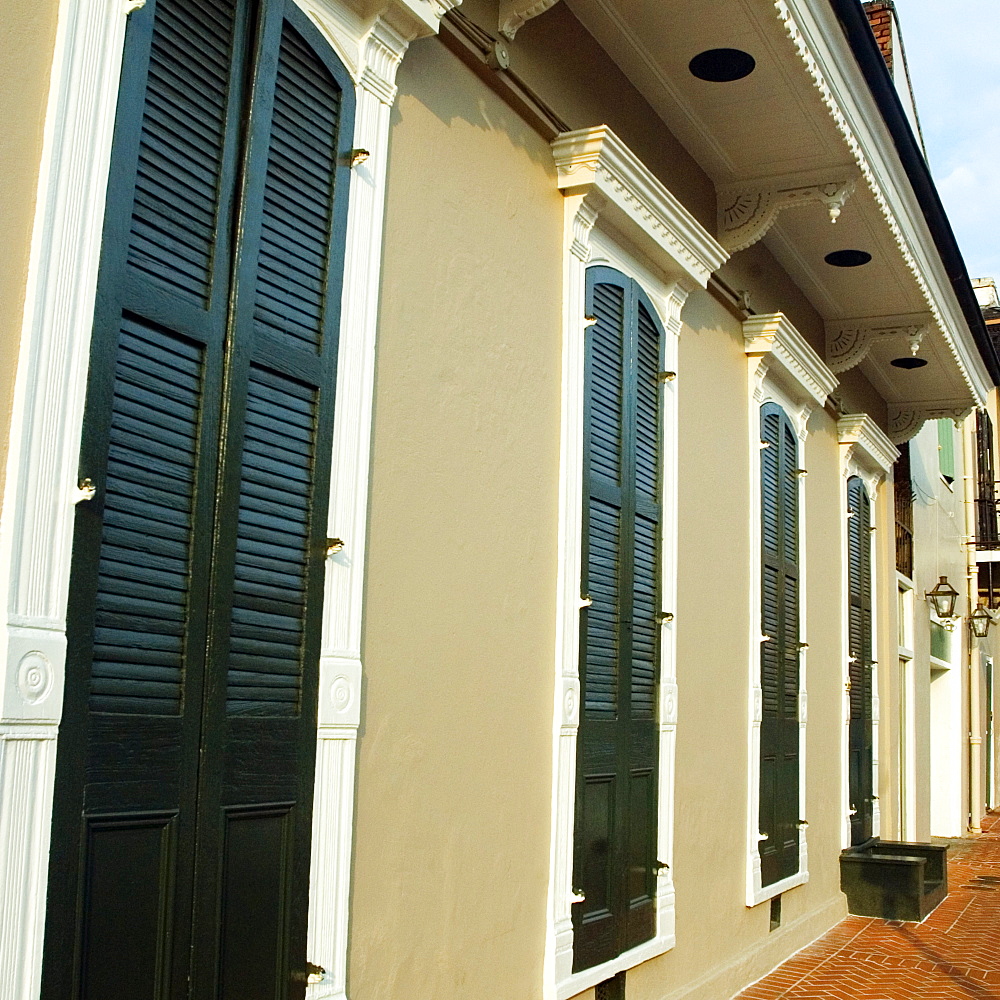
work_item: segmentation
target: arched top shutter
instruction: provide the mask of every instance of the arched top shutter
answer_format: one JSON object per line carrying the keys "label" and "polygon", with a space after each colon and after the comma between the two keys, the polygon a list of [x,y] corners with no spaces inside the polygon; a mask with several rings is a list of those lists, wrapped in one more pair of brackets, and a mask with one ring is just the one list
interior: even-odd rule
{"label": "arched top shutter", "polygon": [[583,707],[578,742],[578,774],[574,871],[587,899],[574,907],[574,969],[599,964],[654,936],[658,735],[656,729],[659,655],[662,465],[662,385],[658,377],[663,365],[664,333],[652,303],[635,281],[609,267],[588,268],[586,308],[595,321],[587,330],[584,430],[583,590],[592,602],[581,615],[581,678]]}
{"label": "arched top shutter", "polygon": [[761,615],[760,678],[762,709],[760,745],[759,830],[767,838],[760,842],[761,876],[763,887],[794,874],[798,869],[799,730],[798,715],[800,665],[799,480],[799,441],[786,412],[776,403],[766,403],[760,410],[761,584]]}

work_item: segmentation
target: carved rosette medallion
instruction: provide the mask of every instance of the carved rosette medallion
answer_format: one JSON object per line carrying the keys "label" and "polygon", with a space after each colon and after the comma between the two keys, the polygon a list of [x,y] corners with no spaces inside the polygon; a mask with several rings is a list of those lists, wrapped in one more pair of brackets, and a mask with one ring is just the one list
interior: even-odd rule
{"label": "carved rosette medallion", "polygon": [[45,655],[38,651],[30,651],[23,656],[19,662],[16,675],[18,689],[23,700],[30,705],[36,705],[47,697],[52,688],[53,682],[53,671],[51,663]]}

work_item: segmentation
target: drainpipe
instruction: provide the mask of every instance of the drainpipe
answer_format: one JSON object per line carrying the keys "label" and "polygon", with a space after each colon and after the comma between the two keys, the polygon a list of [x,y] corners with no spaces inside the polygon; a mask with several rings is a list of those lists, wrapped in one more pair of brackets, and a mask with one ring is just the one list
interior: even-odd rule
{"label": "drainpipe", "polygon": [[[978,642],[973,635],[970,626],[963,620],[967,638],[968,694],[969,731],[968,741],[969,793],[969,834],[980,834],[983,811],[982,776],[982,740],[980,712],[981,697]],[[975,492],[978,481],[977,457],[975,446],[976,423],[974,413],[965,420],[965,431],[962,435],[963,446],[965,507],[966,567],[968,614],[978,605],[978,565],[976,561],[976,539],[977,533]]]}

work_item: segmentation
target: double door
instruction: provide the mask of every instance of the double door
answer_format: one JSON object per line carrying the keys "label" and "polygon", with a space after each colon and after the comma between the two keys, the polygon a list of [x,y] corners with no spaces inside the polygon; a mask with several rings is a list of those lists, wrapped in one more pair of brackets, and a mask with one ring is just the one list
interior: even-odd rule
{"label": "double door", "polygon": [[42,993],[49,1000],[228,998],[271,1000],[303,996],[318,663],[347,175],[342,162],[352,134],[353,88],[318,33],[290,0],[150,0],[129,16],[102,246],[80,468],[95,494],[77,507],[67,628],[67,676],[57,766]]}

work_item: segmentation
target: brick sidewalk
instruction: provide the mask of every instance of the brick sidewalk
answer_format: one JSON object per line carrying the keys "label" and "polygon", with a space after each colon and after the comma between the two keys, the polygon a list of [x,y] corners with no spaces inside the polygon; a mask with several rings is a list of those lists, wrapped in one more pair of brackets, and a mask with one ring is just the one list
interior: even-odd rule
{"label": "brick sidewalk", "polygon": [[851,916],[754,985],[740,993],[735,1000],[931,1000],[1000,1000],[1000,813],[983,819],[984,834],[975,840],[950,842],[948,868],[949,896],[920,924]]}

